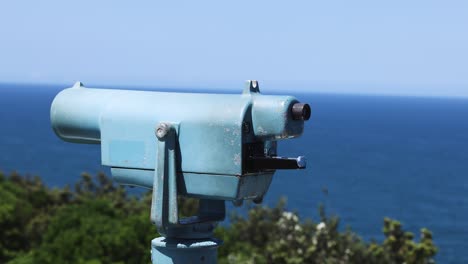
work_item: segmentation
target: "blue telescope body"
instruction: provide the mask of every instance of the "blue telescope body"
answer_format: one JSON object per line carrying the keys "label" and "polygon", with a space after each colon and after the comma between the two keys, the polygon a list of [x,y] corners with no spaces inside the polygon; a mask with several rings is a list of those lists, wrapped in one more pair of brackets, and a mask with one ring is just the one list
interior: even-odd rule
{"label": "blue telescope body", "polygon": [[60,92],[53,101],[51,109],[51,119],[53,130],[62,140],[78,143],[101,144],[102,164],[110,167],[114,179],[121,184],[153,188],[155,170],[158,170],[158,140],[156,136],[158,125],[163,122],[173,124],[176,130],[176,167],[178,193],[187,196],[202,198],[227,200],[262,199],[270,184],[272,177],[276,169],[298,169],[306,167],[304,157],[292,158],[285,158],[277,156],[276,141],[297,137],[302,134],[305,122],[310,116],[310,107],[291,96],[260,95],[257,81],[248,81],[242,94],[205,94],[86,88],[80,83]]}

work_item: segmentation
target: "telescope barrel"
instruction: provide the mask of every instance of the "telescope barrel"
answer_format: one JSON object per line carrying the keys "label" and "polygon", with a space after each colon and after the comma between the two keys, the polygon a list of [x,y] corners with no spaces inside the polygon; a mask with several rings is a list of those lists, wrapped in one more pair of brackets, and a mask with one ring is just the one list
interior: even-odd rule
{"label": "telescope barrel", "polygon": [[235,95],[172,93],[145,91],[109,89],[96,89],[83,87],[81,83],[77,83],[71,88],[63,90],[57,95],[52,104],[50,116],[53,129],[60,138],[66,141],[77,143],[86,143],[97,144],[101,143],[102,129],[102,124],[104,120],[111,124],[117,117],[127,118],[131,121],[139,119],[155,120],[153,126],[157,125],[157,116],[163,116],[166,121],[170,119],[189,122],[202,121],[210,124],[209,120],[218,121],[237,119],[246,114],[246,108],[252,101],[252,127],[255,137],[264,140],[275,140],[300,136],[303,130],[303,121],[310,119],[310,105],[300,103],[293,97],[285,96],[281,97],[264,95],[255,97],[254,101],[249,96]]}
{"label": "telescope barrel", "polygon": [[108,96],[108,91],[104,90],[93,90],[91,93],[88,89],[82,88],[80,82],[72,88],[61,91],[55,98],[52,104],[51,109],[50,116],[53,130],[60,138],[66,141],[78,143],[83,143],[100,144],[100,114],[105,106],[105,101]]}

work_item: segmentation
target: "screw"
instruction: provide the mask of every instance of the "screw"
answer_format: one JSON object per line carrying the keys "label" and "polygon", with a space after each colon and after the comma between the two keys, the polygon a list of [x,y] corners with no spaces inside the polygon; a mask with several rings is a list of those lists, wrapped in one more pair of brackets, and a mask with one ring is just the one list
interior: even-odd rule
{"label": "screw", "polygon": [[171,128],[170,124],[166,123],[160,123],[157,128],[156,131],[156,135],[158,139],[162,139],[166,137]]}
{"label": "screw", "polygon": [[306,168],[307,160],[306,162],[306,157],[304,156],[300,156],[296,158],[296,160],[298,168]]}

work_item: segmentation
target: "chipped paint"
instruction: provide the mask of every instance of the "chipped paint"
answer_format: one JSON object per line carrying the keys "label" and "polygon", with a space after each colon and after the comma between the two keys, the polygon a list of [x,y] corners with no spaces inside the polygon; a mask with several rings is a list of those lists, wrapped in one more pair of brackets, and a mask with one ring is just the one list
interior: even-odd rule
{"label": "chipped paint", "polygon": [[260,136],[261,135],[265,135],[269,133],[262,127],[260,125],[257,129],[257,130]]}
{"label": "chipped paint", "polygon": [[242,135],[241,134],[240,130],[238,129],[233,129],[232,131],[232,135],[237,137],[238,136]]}
{"label": "chipped paint", "polygon": [[240,153],[236,153],[234,156],[234,164],[236,165],[240,165],[241,163],[241,155]]}

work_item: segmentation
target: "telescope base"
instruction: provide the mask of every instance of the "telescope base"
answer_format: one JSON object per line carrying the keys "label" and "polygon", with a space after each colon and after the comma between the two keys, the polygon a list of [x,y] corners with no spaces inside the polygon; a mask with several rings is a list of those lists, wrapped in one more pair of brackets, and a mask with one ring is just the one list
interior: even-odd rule
{"label": "telescope base", "polygon": [[211,238],[203,239],[183,239],[159,237],[152,240],[152,244],[151,255],[153,264],[182,264],[191,263],[196,264],[200,263],[207,264],[217,264],[217,249],[222,243],[222,241]]}

